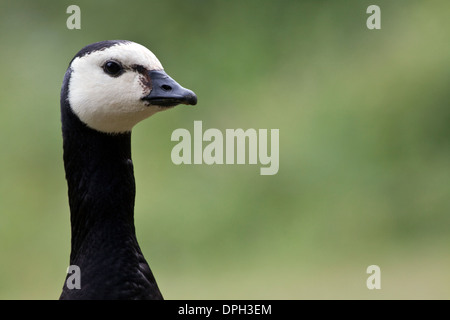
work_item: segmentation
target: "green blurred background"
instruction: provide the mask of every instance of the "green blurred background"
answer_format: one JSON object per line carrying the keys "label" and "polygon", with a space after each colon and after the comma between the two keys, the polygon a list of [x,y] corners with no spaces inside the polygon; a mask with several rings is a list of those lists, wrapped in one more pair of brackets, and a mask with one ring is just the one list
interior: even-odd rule
{"label": "green blurred background", "polygon": [[[135,218],[138,239],[166,299],[450,299],[450,84],[449,1],[380,0],[322,1],[134,1],[0,1],[0,299],[58,299],[69,263],[70,227],[60,128],[59,95],[63,75],[73,55],[86,44],[107,39],[129,39],[149,47],[160,59],[168,73],[182,85],[195,91],[200,99],[196,107],[181,106],[140,123],[133,132],[133,155],[137,187]],[[193,120],[203,120],[203,128],[280,129],[280,171],[274,176],[259,176],[259,165],[173,165],[169,154],[176,143],[169,139],[174,129],[185,128],[193,132]],[[366,289],[366,268],[373,263],[381,267],[381,290]],[[73,3],[81,7],[81,30],[66,29],[67,7]],[[373,3],[381,6],[381,30],[368,30],[366,8]]]}

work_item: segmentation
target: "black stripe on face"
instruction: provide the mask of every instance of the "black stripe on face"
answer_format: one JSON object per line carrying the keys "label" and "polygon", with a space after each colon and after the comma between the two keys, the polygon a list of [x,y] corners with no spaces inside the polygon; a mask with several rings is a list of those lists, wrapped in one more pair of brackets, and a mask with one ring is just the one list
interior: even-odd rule
{"label": "black stripe on face", "polygon": [[132,70],[137,72],[143,75],[144,75],[148,74],[148,70],[143,66],[138,64],[135,64],[131,66],[131,68]]}
{"label": "black stripe on face", "polygon": [[142,84],[147,88],[151,89],[152,87],[152,82],[149,74],[149,70],[143,66],[138,64],[135,64],[131,66],[131,68],[132,70],[139,73],[141,76]]}

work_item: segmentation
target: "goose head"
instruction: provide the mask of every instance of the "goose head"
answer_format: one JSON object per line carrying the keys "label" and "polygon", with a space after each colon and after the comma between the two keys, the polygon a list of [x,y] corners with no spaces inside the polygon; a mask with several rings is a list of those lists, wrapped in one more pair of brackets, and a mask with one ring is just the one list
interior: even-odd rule
{"label": "goose head", "polygon": [[151,51],[142,45],[130,41],[116,40],[97,42],[85,47],[77,53],[70,63],[68,70],[70,76],[66,77],[68,90],[66,99],[72,111],[84,124],[97,131],[114,134],[128,132],[140,121],[160,111],[169,109],[179,104],[193,105],[197,104],[197,98],[193,91],[184,88],[173,79],[165,73],[161,63]]}

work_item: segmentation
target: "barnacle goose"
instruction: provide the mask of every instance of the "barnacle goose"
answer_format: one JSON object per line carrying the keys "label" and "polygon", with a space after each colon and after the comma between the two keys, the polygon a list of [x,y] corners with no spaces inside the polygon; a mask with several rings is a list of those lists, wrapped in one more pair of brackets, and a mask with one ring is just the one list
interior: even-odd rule
{"label": "barnacle goose", "polygon": [[142,253],[136,238],[134,220],[135,182],[131,157],[131,131],[134,125],[157,112],[166,110],[179,104],[195,105],[198,99],[192,91],[184,88],[166,74],[160,62],[152,52],[140,44],[123,40],[112,40],[93,43],[80,50],[71,61],[64,77],[61,92],[61,114],[63,141],[63,156],[68,188],[71,228],[71,245],[70,264],[79,267],[81,288],[70,289],[65,282],[60,299],[163,299],[154,277]]}

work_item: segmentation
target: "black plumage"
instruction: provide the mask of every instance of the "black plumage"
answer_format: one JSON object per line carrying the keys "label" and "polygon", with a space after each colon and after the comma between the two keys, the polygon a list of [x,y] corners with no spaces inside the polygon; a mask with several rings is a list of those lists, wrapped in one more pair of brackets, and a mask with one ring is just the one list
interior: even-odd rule
{"label": "black plumage", "polygon": [[64,162],[68,187],[69,203],[71,214],[71,229],[72,235],[71,246],[70,265],[77,265],[81,271],[81,289],[69,289],[65,284],[60,299],[163,299],[153,275],[140,249],[135,234],[134,215],[135,184],[131,154],[131,132],[116,134],[103,133],[87,127],[71,110],[67,97],[71,70],[69,69],[66,74],[61,95],[61,114],[63,138]]}
{"label": "black plumage", "polygon": [[[151,270],[142,253],[136,238],[134,219],[135,184],[131,155],[131,131],[116,133],[103,132],[91,128],[79,119],[72,109],[69,97],[71,78],[73,71],[70,65],[64,77],[61,93],[61,116],[63,140],[63,156],[68,188],[71,229],[71,244],[70,265],[77,265],[81,272],[81,289],[70,289],[65,282],[60,299],[163,299]],[[164,93],[166,96],[158,94],[157,101],[172,107],[176,98],[177,103],[196,104],[196,96],[192,91],[183,88],[167,76],[149,83],[153,88],[171,85],[171,90]],[[128,42],[120,40],[95,43],[80,50],[74,58],[82,57],[96,51],[101,51],[112,46],[125,44]],[[146,106],[151,106],[151,102],[144,101]],[[152,75],[151,70],[147,70],[150,79]]]}

